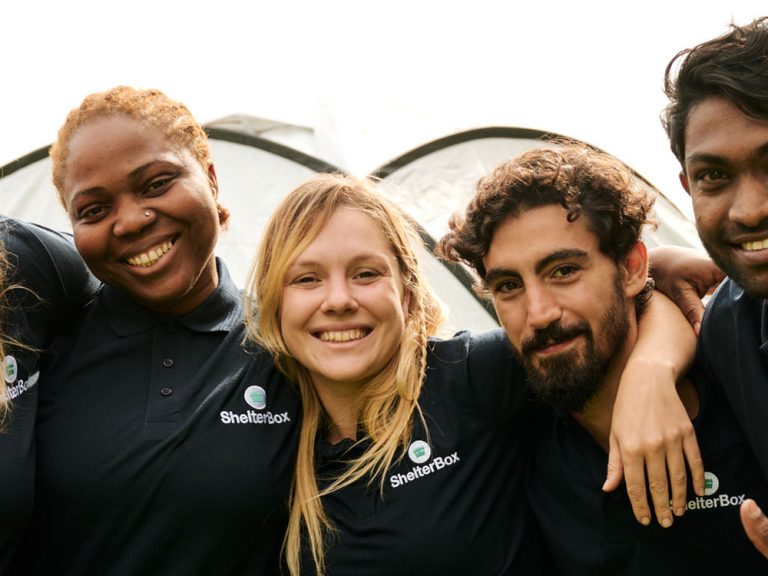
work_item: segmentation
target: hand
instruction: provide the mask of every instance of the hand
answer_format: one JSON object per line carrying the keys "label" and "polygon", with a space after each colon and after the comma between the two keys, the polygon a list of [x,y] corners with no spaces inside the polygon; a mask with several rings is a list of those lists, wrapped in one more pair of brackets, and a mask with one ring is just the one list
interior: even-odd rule
{"label": "hand", "polygon": [[614,405],[609,446],[608,474],[602,490],[611,491],[620,485],[623,474],[635,517],[645,525],[650,524],[651,516],[647,500],[646,475],[657,520],[665,528],[673,523],[673,514],[682,515],[686,510],[687,460],[695,493],[704,494],[704,473],[703,464],[690,417],[678,394],[677,384],[693,360],[696,342],[693,332],[676,306],[661,294],[656,293],[648,303],[639,323],[638,339],[623,372]]}
{"label": "hand", "polygon": [[759,552],[768,559],[768,520],[761,510],[753,500],[748,499],[740,506],[740,515],[743,526],[747,535]]}
{"label": "hand", "polygon": [[683,313],[698,335],[704,311],[702,298],[713,291],[726,275],[718,268],[706,254],[697,249],[674,246],[661,246],[649,249],[650,265],[650,273],[656,284],[657,289],[673,300]]}
{"label": "hand", "polygon": [[[691,470],[694,491],[702,496],[704,492],[704,469],[691,420],[676,391],[671,373],[662,371],[658,366],[644,366],[638,362],[625,370],[615,405],[610,440],[608,471],[603,490],[610,491],[618,487],[624,475],[627,491],[636,519],[646,527],[651,521],[646,486],[650,489],[656,519],[664,528],[673,525],[673,515],[680,516],[686,511],[686,460]],[[637,383],[629,383],[628,379],[638,379]]]}

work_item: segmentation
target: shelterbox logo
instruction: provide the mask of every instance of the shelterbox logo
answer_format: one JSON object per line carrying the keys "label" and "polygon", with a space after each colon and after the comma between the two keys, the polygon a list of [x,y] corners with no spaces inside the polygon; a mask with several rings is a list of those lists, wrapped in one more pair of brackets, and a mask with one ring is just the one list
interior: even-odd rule
{"label": "shelterbox logo", "polygon": [[445,457],[437,456],[430,462],[426,464],[432,457],[432,450],[428,443],[422,440],[417,440],[412,442],[408,449],[408,455],[411,461],[417,464],[411,470],[405,473],[398,473],[390,476],[390,484],[392,488],[396,488],[460,462],[460,459],[457,452]]}
{"label": "shelterbox logo", "polygon": [[700,510],[740,506],[744,501],[746,495],[734,495],[722,494],[716,495],[720,487],[720,482],[718,477],[714,473],[706,471],[705,474],[705,496],[693,498],[687,502],[687,510]]}
{"label": "shelterbox logo", "polygon": [[287,412],[277,414],[270,411],[262,412],[258,412],[255,410],[263,410],[267,405],[267,397],[266,390],[259,386],[254,385],[248,387],[244,393],[244,400],[252,409],[245,412],[237,413],[230,411],[220,411],[220,419],[223,424],[283,424],[291,421]]}

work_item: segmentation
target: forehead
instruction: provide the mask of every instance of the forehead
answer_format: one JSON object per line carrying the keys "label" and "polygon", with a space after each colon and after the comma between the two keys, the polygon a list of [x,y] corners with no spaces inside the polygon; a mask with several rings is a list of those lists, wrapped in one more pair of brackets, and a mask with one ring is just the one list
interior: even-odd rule
{"label": "forehead", "polygon": [[363,254],[377,254],[395,258],[394,254],[384,235],[381,224],[364,212],[354,208],[343,207],[337,208],[302,254],[300,259],[309,258],[317,260],[330,257],[339,258],[348,258]]}
{"label": "forehead", "polygon": [[69,142],[64,181],[67,192],[93,186],[102,186],[105,179],[127,174],[138,167],[150,161],[163,160],[174,161],[189,164],[192,159],[191,152],[170,141],[157,129],[145,126],[141,122],[122,115],[116,115],[96,119],[78,128],[73,134]]}
{"label": "forehead", "polygon": [[496,227],[484,263],[487,271],[496,268],[508,268],[522,271],[528,268],[534,268],[539,261],[556,252],[563,250],[577,249],[587,252],[592,258],[600,254],[598,238],[586,225],[586,217],[582,215],[572,222],[568,222],[566,209],[558,205],[548,205],[527,210],[518,215],[510,215]]}
{"label": "forehead", "polygon": [[686,163],[710,157],[716,157],[728,160],[740,160],[747,157],[768,143],[768,120],[756,119],[746,115],[728,99],[719,97],[710,97],[693,106],[688,116],[685,131],[685,145]]}

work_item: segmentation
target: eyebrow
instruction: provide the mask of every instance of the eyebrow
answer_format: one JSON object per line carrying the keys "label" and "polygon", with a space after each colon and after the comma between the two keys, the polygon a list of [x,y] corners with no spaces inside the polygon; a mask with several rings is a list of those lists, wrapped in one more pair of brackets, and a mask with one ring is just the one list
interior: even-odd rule
{"label": "eyebrow", "polygon": [[[720,164],[729,163],[729,159],[725,156],[704,152],[706,153],[695,153],[689,156],[686,156],[685,160],[686,164],[697,162],[713,164]],[[761,157],[768,154],[768,142],[756,149],[754,153],[750,155],[750,158]]]}
{"label": "eyebrow", "polygon": [[[135,168],[128,173],[128,179],[135,180],[138,178],[146,171],[150,168],[158,164],[174,164],[165,160],[152,160]],[[96,186],[75,192],[72,197],[72,202],[79,196],[91,193],[97,193],[105,189],[101,186]]]}
{"label": "eyebrow", "polygon": [[[568,259],[581,259],[588,256],[586,251],[579,249],[560,249],[546,256],[537,262],[534,269],[536,274],[540,274],[543,270],[555,262]],[[498,267],[488,271],[483,280],[486,285],[490,285],[496,280],[500,278],[515,277],[520,277],[519,271],[509,268]]]}

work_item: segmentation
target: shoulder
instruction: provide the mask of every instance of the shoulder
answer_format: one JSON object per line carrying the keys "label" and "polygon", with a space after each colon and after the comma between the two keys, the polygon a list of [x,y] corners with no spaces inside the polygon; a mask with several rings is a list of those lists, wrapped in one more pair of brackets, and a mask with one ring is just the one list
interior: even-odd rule
{"label": "shoulder", "polygon": [[502,329],[494,329],[474,334],[468,331],[460,331],[450,338],[446,339],[430,338],[429,353],[439,359],[452,360],[468,360],[473,357],[481,359],[489,357],[510,356],[514,354]]}
{"label": "shoulder", "polygon": [[67,329],[74,317],[92,297],[98,284],[82,261],[69,236],[38,225],[0,216],[0,239],[9,266],[3,282],[8,291],[8,306],[25,316],[33,331],[46,336],[44,340]]}
{"label": "shoulder", "polygon": [[733,333],[737,330],[742,334],[749,331],[749,327],[753,325],[757,326],[765,312],[766,305],[764,300],[752,297],[728,277],[718,288],[707,304],[702,324],[702,340],[706,341],[714,336],[720,337],[724,334]]}
{"label": "shoulder", "polygon": [[0,237],[10,265],[11,279],[33,290],[43,292],[57,282],[65,288],[72,287],[94,287],[95,283],[75,248],[71,236],[34,224],[8,218],[0,218]]}

